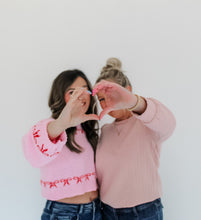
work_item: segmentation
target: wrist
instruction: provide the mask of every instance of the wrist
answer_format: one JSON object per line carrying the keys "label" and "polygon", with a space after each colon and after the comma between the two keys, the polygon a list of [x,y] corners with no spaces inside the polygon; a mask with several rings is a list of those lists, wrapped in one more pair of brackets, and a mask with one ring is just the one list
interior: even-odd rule
{"label": "wrist", "polygon": [[58,124],[57,126],[57,121],[55,120],[53,121],[51,121],[47,126],[47,132],[50,139],[51,140],[53,140],[59,136],[62,132],[61,128],[59,128]]}
{"label": "wrist", "polygon": [[70,124],[65,121],[68,121],[63,119],[63,118],[58,117],[54,122],[54,125],[56,129],[62,132],[70,127],[69,125]]}
{"label": "wrist", "polygon": [[131,107],[127,108],[129,111],[133,111],[137,109],[140,105],[141,97],[139,95],[135,94],[134,95],[134,99],[135,101],[131,102],[136,104],[131,105]]}

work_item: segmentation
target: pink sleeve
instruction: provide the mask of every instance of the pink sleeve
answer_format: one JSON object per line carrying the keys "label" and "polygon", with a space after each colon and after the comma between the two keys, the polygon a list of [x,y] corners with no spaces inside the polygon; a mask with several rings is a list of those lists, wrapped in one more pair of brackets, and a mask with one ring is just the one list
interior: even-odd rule
{"label": "pink sleeve", "polygon": [[159,140],[162,141],[166,140],[172,134],[174,130],[176,125],[176,121],[174,116],[170,110],[161,103],[158,101],[152,98],[145,98],[145,99],[147,103],[147,107],[144,113],[140,115],[138,115],[134,113],[135,117],[142,121],[145,125],[153,131],[154,131]]}
{"label": "pink sleeve", "polygon": [[23,149],[25,157],[31,164],[34,167],[41,167],[45,165],[57,157],[60,152],[65,144],[67,140],[67,137],[65,132],[62,133],[56,140],[57,141],[51,141],[49,138],[47,131],[47,124],[55,119],[50,118],[50,119],[43,120],[39,122],[31,128],[29,132],[23,137],[22,142]]}

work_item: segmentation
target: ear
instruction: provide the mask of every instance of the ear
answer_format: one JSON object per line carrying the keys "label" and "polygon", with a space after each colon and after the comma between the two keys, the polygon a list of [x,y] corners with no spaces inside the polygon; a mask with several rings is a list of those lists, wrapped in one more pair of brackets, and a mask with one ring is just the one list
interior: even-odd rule
{"label": "ear", "polygon": [[131,86],[127,86],[126,89],[130,91],[131,93],[132,91],[132,87]]}

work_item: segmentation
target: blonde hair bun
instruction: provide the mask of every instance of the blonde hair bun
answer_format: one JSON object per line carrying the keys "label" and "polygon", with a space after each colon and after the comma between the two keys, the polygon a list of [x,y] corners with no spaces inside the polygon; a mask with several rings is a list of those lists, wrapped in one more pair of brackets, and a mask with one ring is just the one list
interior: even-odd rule
{"label": "blonde hair bun", "polygon": [[131,86],[131,84],[129,80],[125,74],[123,73],[122,68],[121,70],[122,65],[121,61],[117,58],[112,58],[114,57],[107,59],[106,64],[102,69],[100,75],[96,81],[96,83],[100,82],[102,80],[107,80],[109,79],[126,88],[127,86]]}
{"label": "blonde hair bun", "polygon": [[106,63],[106,67],[116,68],[120,70],[121,70],[122,65],[121,61],[117,58],[111,58],[107,59]]}

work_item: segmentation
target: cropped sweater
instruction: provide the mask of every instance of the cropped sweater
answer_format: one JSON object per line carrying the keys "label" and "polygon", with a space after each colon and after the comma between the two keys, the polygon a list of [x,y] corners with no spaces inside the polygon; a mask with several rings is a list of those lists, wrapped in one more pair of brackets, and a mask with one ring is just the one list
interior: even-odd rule
{"label": "cropped sweater", "polygon": [[175,119],[172,113],[161,103],[154,99],[146,98],[147,107],[144,113],[140,115],[135,114],[131,117],[127,119],[109,124],[103,126],[96,154],[96,170],[98,179],[100,186],[100,196],[102,201],[115,208],[120,208],[131,207],[148,202],[149,202],[161,197],[162,193],[161,180],[158,172],[161,147],[162,142],[171,136],[175,128]]}
{"label": "cropped sweater", "polygon": [[96,175],[95,171],[94,158],[94,153],[92,148],[86,137],[85,133],[81,126],[82,125],[78,125],[75,135],[75,141],[83,148],[81,153],[77,153],[70,151],[70,149],[66,147],[67,136],[65,131],[54,141],[50,141],[47,131],[47,127],[48,123],[54,119],[50,118],[41,121],[34,125],[28,133],[23,137],[22,141],[23,149],[25,157],[30,163],[34,167],[40,168],[41,180],[40,178],[41,190],[42,196],[49,200],[57,200],[69,197],[80,195],[88,192],[97,190]]}

